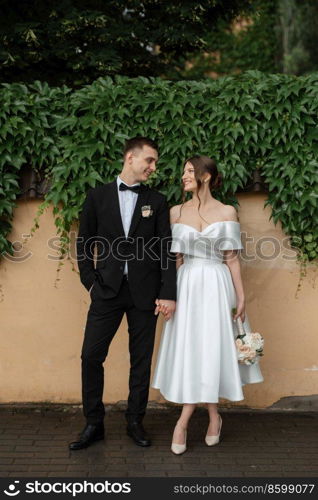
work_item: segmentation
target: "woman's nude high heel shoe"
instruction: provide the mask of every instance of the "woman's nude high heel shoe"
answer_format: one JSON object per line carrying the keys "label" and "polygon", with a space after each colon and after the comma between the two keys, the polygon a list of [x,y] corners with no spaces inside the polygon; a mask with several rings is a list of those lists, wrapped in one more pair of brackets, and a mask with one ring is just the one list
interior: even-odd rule
{"label": "woman's nude high heel shoe", "polygon": [[174,454],[179,455],[185,452],[187,448],[186,444],[187,436],[187,432],[188,431],[184,430],[184,444],[179,444],[172,442],[171,446],[171,450]]}
{"label": "woman's nude high heel shoe", "polygon": [[212,446],[218,444],[220,440],[221,429],[222,425],[222,420],[221,416],[219,416],[220,424],[219,429],[219,433],[216,435],[209,435],[207,434],[205,438],[205,441],[208,446]]}

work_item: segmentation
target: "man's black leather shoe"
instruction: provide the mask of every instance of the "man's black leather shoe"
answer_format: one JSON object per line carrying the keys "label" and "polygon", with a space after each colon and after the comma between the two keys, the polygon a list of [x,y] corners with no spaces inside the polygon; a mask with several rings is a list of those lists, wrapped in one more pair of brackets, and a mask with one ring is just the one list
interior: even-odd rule
{"label": "man's black leather shoe", "polygon": [[94,442],[100,440],[104,439],[104,424],[95,425],[91,424],[87,424],[86,426],[80,435],[79,440],[73,442],[69,444],[69,449],[73,451],[82,449],[87,447]]}
{"label": "man's black leather shoe", "polygon": [[146,447],[151,445],[151,441],[147,435],[141,423],[139,422],[132,422],[127,424],[127,432],[128,436],[130,436],[137,445],[140,446]]}

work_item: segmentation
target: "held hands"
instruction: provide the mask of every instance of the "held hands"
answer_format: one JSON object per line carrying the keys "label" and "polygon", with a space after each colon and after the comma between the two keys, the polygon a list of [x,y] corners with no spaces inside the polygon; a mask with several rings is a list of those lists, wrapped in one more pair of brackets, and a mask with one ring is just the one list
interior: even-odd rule
{"label": "held hands", "polygon": [[176,302],[172,300],[156,299],[155,304],[156,302],[156,308],[154,314],[158,315],[160,311],[164,316],[164,318],[167,322],[170,319],[175,311],[176,307]]}

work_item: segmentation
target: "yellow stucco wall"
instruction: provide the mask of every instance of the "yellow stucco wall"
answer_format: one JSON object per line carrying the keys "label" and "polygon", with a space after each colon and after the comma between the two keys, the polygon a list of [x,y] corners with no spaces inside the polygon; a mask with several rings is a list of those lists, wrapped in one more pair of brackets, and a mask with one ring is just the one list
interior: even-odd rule
{"label": "yellow stucco wall", "polygon": [[[86,317],[90,298],[68,261],[62,268],[57,287],[54,286],[56,276],[57,262],[48,258],[48,254],[55,254],[46,244],[56,234],[51,211],[49,208],[40,219],[40,227],[17,256],[21,256],[31,253],[30,257],[19,262],[6,259],[0,263],[0,283],[3,295],[0,304],[1,339],[0,378],[0,402],[36,402],[79,403],[81,398],[80,377],[80,353]],[[253,408],[265,408],[286,396],[303,396],[317,393],[318,379],[317,347],[318,343],[317,310],[317,288],[313,288],[313,281],[317,273],[314,266],[310,266],[298,298],[294,298],[300,273],[296,261],[283,259],[282,251],[287,255],[293,255],[292,250],[283,249],[275,259],[265,260],[258,257],[248,261],[242,255],[242,273],[246,294],[248,315],[253,329],[262,332],[266,340],[265,353],[261,365],[265,380],[263,384],[249,385],[244,388],[245,400],[234,405],[246,405]],[[129,357],[128,352],[128,337],[125,318],[111,346],[105,369],[106,388],[104,402],[115,402],[127,398]],[[263,209],[265,197],[261,194],[243,194],[239,196],[240,202],[239,214],[242,231],[257,239],[264,237],[276,238],[277,249],[285,237],[279,225],[275,226],[269,219],[270,208]],[[39,202],[34,200],[19,202],[14,214],[14,229],[9,238],[13,241],[22,241],[22,234],[29,233]],[[261,245],[265,257],[273,253],[273,243],[266,242]],[[150,390],[150,400],[164,402],[157,390]],[[161,318],[157,328],[155,360],[162,327]],[[247,253],[255,256],[255,242],[246,244]]]}

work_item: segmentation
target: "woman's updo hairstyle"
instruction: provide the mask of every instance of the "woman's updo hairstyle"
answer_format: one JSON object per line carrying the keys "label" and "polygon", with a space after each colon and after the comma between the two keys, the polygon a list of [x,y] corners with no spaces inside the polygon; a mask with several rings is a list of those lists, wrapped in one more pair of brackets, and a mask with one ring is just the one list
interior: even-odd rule
{"label": "woman's updo hairstyle", "polygon": [[221,187],[222,183],[222,174],[218,172],[217,166],[215,160],[203,155],[195,155],[185,161],[184,165],[189,162],[194,168],[194,173],[197,184],[198,193],[202,185],[204,174],[209,173],[211,176],[209,183],[209,187],[211,191],[217,190]]}
{"label": "woman's updo hairstyle", "polygon": [[[197,183],[197,195],[199,199],[198,213],[201,218],[205,220],[200,214],[201,200],[199,194],[200,189],[203,183],[204,183],[203,178],[206,173],[209,173],[211,176],[209,182],[209,187],[212,192],[220,188],[222,184],[222,174],[218,172],[217,166],[215,160],[203,155],[195,155],[188,159],[184,162],[184,166],[189,162],[193,166],[195,179]],[[180,212],[179,216],[177,220],[181,218],[182,209],[186,201],[186,193],[183,188],[182,203],[180,207]]]}

